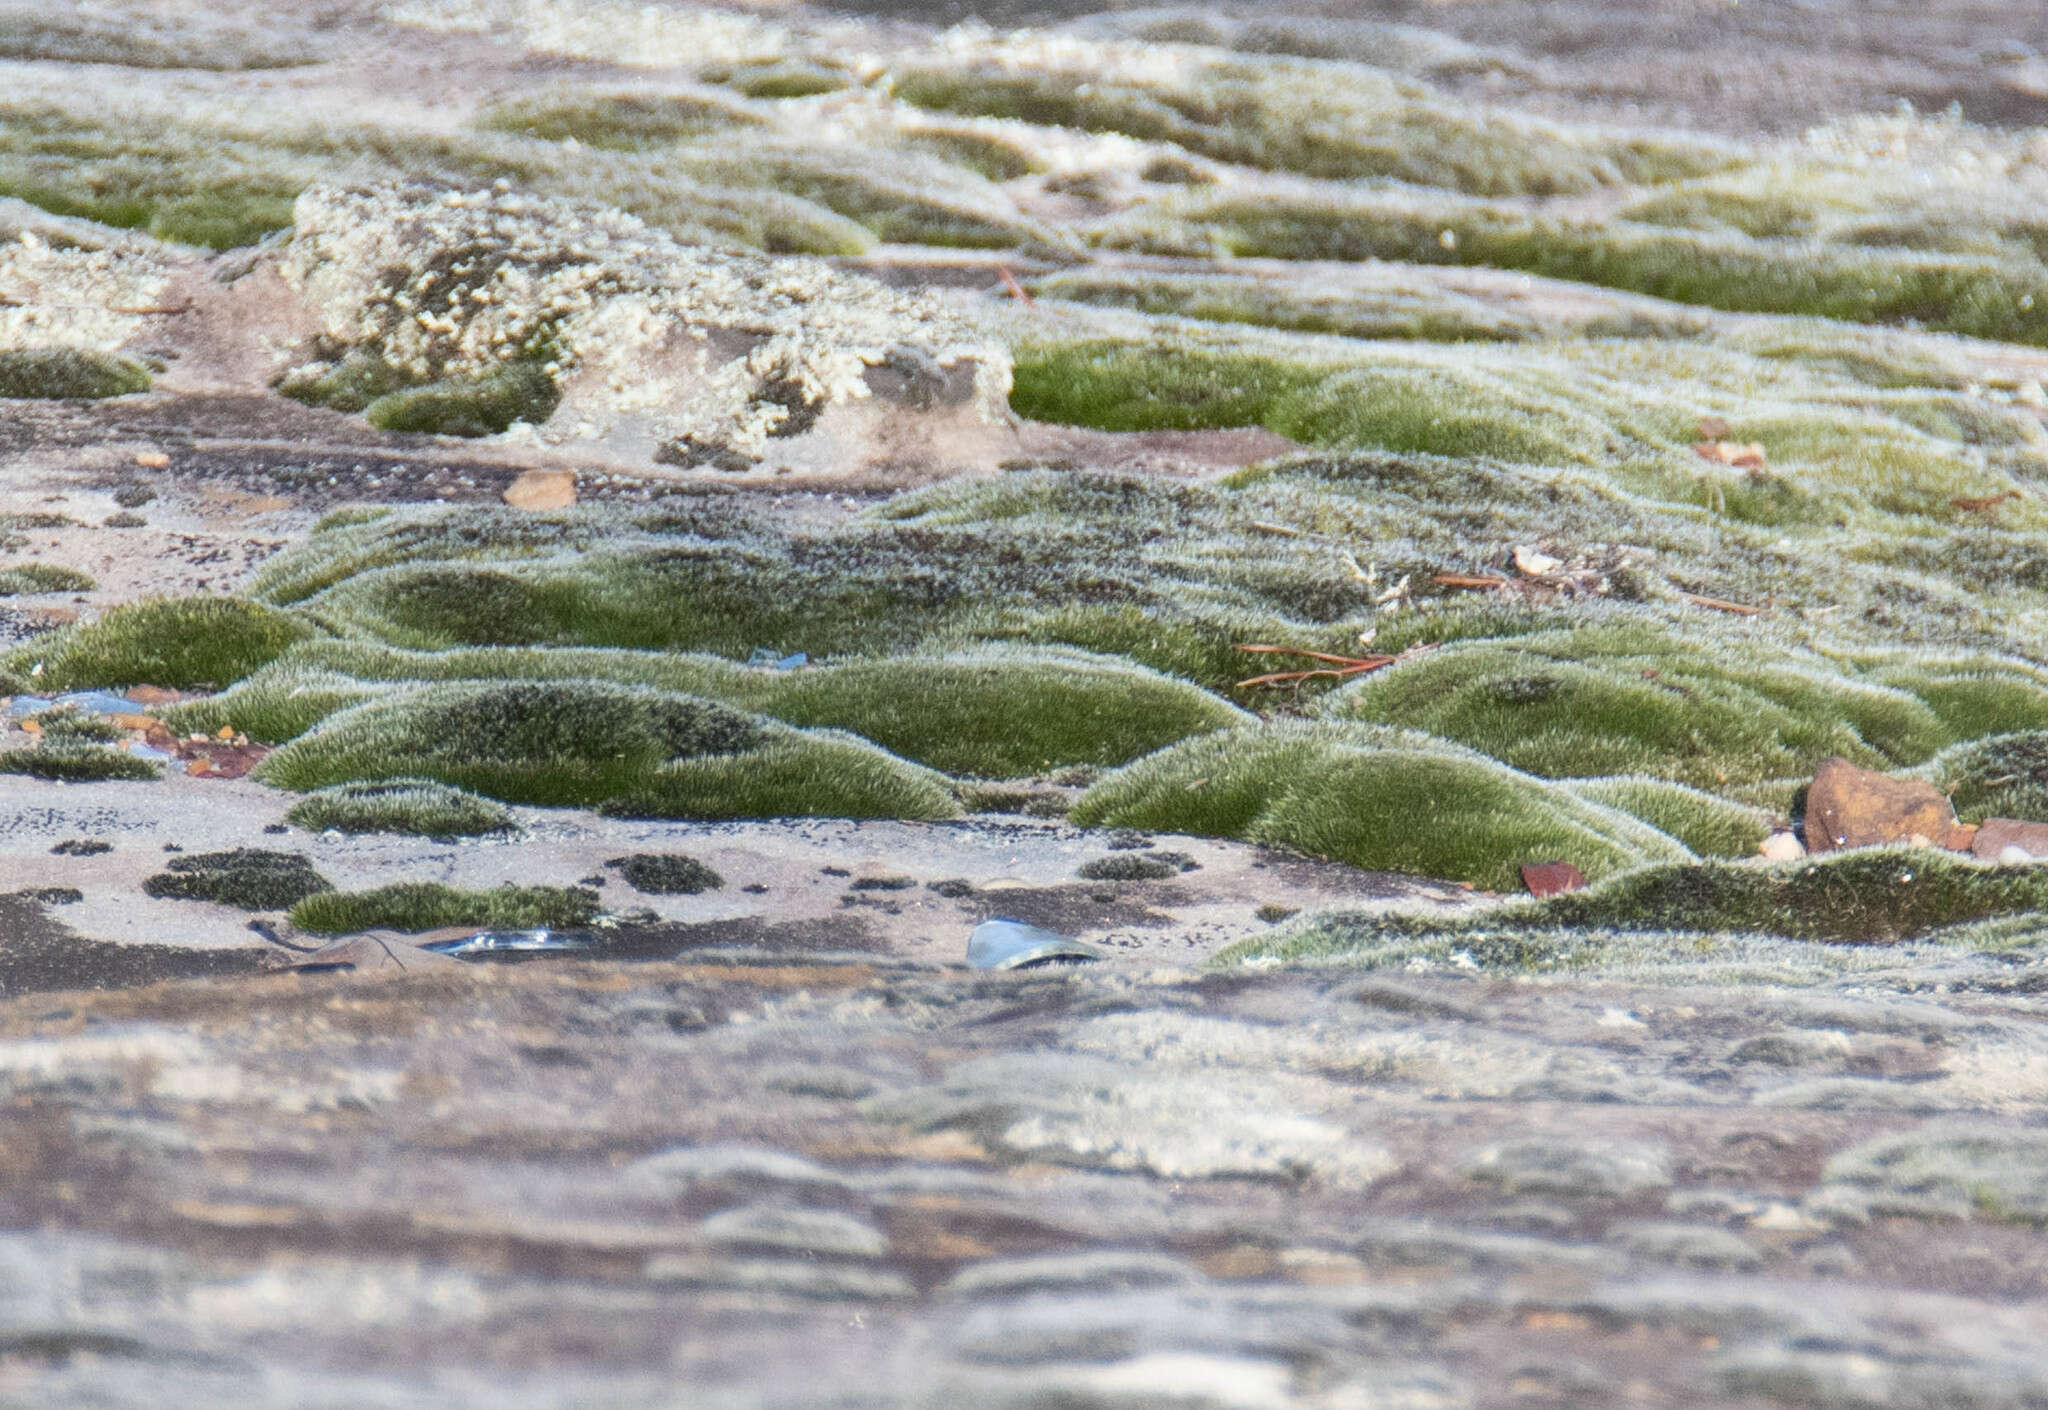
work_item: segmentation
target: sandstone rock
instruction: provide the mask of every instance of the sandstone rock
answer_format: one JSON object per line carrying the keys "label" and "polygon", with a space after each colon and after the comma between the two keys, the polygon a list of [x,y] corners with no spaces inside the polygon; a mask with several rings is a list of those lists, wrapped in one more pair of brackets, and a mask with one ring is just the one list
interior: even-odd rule
{"label": "sandstone rock", "polygon": [[1993,817],[1980,825],[1971,843],[1971,852],[1980,859],[2005,863],[2048,860],[2048,824]]}
{"label": "sandstone rock", "polygon": [[1808,794],[1806,813],[1806,844],[1815,853],[1844,848],[1910,842],[1960,848],[1970,846],[1970,833],[1958,825],[1948,798],[1930,782],[1892,778],[1882,773],[1858,767],[1839,757],[1827,760],[1817,772]]}
{"label": "sandstone rock", "polygon": [[502,494],[503,502],[514,508],[539,511],[567,508],[577,501],[576,475],[569,470],[528,470],[517,476]]}

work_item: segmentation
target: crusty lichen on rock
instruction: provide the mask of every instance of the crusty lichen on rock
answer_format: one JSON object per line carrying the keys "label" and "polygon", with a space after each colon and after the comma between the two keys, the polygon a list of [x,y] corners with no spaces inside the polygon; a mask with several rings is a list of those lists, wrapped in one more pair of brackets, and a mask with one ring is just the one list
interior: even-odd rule
{"label": "crusty lichen on rock", "polygon": [[878,395],[904,396],[895,384],[937,380],[943,404],[962,404],[988,426],[1004,420],[1011,364],[999,345],[966,318],[930,296],[901,292],[805,258],[771,258],[683,245],[619,210],[495,189],[471,192],[383,186],[314,188],[299,199],[282,273],[307,298],[320,322],[322,360],[287,374],[286,390],[315,388],[346,356],[373,357],[406,385],[473,378],[514,360],[540,365],[563,389],[560,411],[535,436],[546,441],[609,440],[616,449],[636,444],[670,462],[745,469],[761,460],[771,441],[802,435],[830,408]]}

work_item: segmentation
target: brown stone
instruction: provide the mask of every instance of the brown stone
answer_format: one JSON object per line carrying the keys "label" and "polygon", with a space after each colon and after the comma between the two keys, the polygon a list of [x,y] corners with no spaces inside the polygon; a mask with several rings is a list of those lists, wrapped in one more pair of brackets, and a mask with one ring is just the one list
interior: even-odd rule
{"label": "brown stone", "polygon": [[575,504],[577,496],[575,472],[567,470],[527,470],[518,475],[503,493],[503,501],[511,507],[529,510],[549,510],[565,508]]}
{"label": "brown stone", "polygon": [[2029,859],[2048,860],[2048,823],[1998,818],[1988,819],[1978,827],[1970,848],[1978,859],[1995,862],[2016,859],[2009,856],[2007,849],[2015,849],[2026,854]]}
{"label": "brown stone", "polygon": [[1839,757],[1827,760],[1817,772],[1808,794],[1805,832],[1807,848],[1815,853],[1845,848],[1909,842],[1958,848],[1969,846],[1969,834],[1958,826],[1949,799],[1934,785],[1923,780],[1896,779],[1874,770],[1862,769]]}

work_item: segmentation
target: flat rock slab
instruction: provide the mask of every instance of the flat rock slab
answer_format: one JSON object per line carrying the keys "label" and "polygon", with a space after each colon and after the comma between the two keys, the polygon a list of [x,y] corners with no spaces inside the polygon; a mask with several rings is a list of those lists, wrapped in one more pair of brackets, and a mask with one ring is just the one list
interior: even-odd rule
{"label": "flat rock slab", "polygon": [[[1129,963],[1010,974],[903,969],[862,957],[623,965],[578,961],[228,978],[0,1001],[0,1296],[11,1324],[10,1389],[28,1404],[733,1405],[1159,1405],[1163,1387],[1185,1386],[1179,1403],[1240,1407],[1528,1404],[1534,1383],[1567,1388],[1547,1404],[1628,1403],[1631,1385],[1687,1388],[1671,1404],[2027,1404],[2048,1393],[2048,1319],[2037,1223],[2048,1204],[2037,1116],[2048,1097],[2047,965],[2024,957],[1908,956],[1888,978],[1796,991],[1745,981],[1660,988],[1600,977],[1501,981],[1482,975],[1219,974]],[[1920,1398],[1896,1403],[1850,1389],[1896,1381]]]}

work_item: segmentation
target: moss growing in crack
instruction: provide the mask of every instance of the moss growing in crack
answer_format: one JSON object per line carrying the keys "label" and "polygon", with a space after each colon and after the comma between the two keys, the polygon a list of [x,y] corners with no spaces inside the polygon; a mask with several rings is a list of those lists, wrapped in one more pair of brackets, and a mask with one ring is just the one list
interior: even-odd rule
{"label": "moss growing in crack", "polygon": [[1454,947],[1484,968],[1539,969],[1585,964],[1613,936],[1625,934],[1756,934],[1823,943],[1891,944],[1983,921],[2037,910],[2048,903],[2048,873],[2036,868],[1991,868],[1930,849],[1863,849],[1775,868],[1719,862],[1642,866],[1584,890],[1453,918],[1351,914],[1325,915],[1283,935],[1244,942],[1219,954],[1219,964],[1253,958],[1321,960],[1355,957],[1372,964],[1399,964],[1422,951]]}
{"label": "moss growing in crack", "polygon": [[502,433],[515,423],[542,424],[552,415],[560,400],[560,391],[551,375],[538,365],[526,362],[508,362],[479,376],[447,379],[384,394],[365,407],[366,420],[379,429],[475,438]]}
{"label": "moss growing in crack", "polygon": [[590,924],[601,913],[597,893],[586,888],[537,886],[529,887],[505,886],[492,890],[463,890],[436,883],[400,883],[362,892],[330,892],[308,897],[291,908],[291,924],[307,932],[337,934],[381,928],[414,932],[469,925],[485,928],[575,928]]}
{"label": "moss growing in crack", "polygon": [[0,596],[27,595],[58,592],[86,592],[97,588],[97,582],[88,574],[58,565],[30,562],[0,566]]}
{"label": "moss growing in crack", "polygon": [[235,850],[178,857],[169,863],[166,871],[145,880],[145,893],[160,898],[205,900],[249,910],[277,909],[291,906],[309,896],[332,891],[332,885],[315,870],[307,854],[240,847]]}
{"label": "moss growing in crack", "polygon": [[724,887],[725,881],[713,868],[694,858],[680,854],[637,853],[607,861],[606,867],[616,869],[634,889],[651,894],[677,894],[692,895]]}
{"label": "moss growing in crack", "polygon": [[2048,277],[2036,261],[1752,240],[1739,235],[1683,232],[1621,222],[1576,224],[1475,202],[1426,202],[1334,191],[1327,195],[1193,195],[1137,212],[1103,234],[1105,242],[1177,254],[1224,254],[1292,259],[1395,260],[1416,263],[1491,266],[1643,293],[1684,303],[1738,311],[1809,315],[1858,322],[1912,322],[1943,331],[2035,344],[2048,343]]}
{"label": "moss growing in crack", "polygon": [[116,780],[145,781],[161,778],[160,770],[154,763],[114,749],[87,744],[59,743],[38,745],[27,749],[0,750],[0,773],[14,773],[59,782],[86,782]]}
{"label": "moss growing in crack", "polygon": [[1476,114],[1435,98],[1423,87],[1370,69],[1305,61],[1240,59],[1206,66],[1178,80],[1134,81],[1082,69],[986,64],[909,66],[892,75],[894,96],[918,107],[1165,141],[1213,159],[1336,179],[1380,177],[1483,194],[1561,194],[1634,180],[1664,180],[1719,169],[1729,156],[1711,148],[1645,138],[1616,138],[1498,115]]}
{"label": "moss growing in crack", "polygon": [[67,348],[33,348],[0,352],[0,399],[102,399],[147,391],[153,383],[145,368],[127,358]]}
{"label": "moss growing in crack", "polygon": [[1437,876],[1502,889],[1519,886],[1519,867],[1529,861],[1567,860],[1596,878],[1651,860],[1674,860],[1690,855],[1677,841],[1635,819],[1426,734],[1348,726],[1274,725],[1219,732],[1155,754],[1107,776],[1086,793],[1070,814],[1077,825],[1126,827],[1232,837],[1291,848],[1365,867]]}
{"label": "moss growing in crack", "polygon": [[9,668],[26,670],[40,663],[39,681],[47,689],[63,690],[143,684],[180,688],[227,686],[247,675],[312,633],[304,623],[278,610],[239,598],[201,596],[147,601],[117,607],[95,623],[67,629],[19,648],[4,659]]}
{"label": "moss growing in crack", "polygon": [[563,90],[492,103],[479,114],[475,124],[482,129],[514,133],[554,142],[571,140],[589,147],[630,150],[673,143],[738,128],[760,125],[762,119],[728,102],[711,97],[682,93]]}
{"label": "moss growing in crack", "polygon": [[494,800],[429,779],[399,778],[387,780],[347,783],[316,790],[298,801],[287,814],[288,822],[312,832],[335,830],[345,833],[381,832],[433,837],[475,836],[508,830],[514,825],[510,811]]}
{"label": "moss growing in crack", "polygon": [[344,711],[264,760],[258,776],[281,787],[308,789],[356,780],[424,776],[505,800],[549,805],[612,806],[651,816],[949,816],[956,810],[940,778],[848,737],[797,731],[698,697],[591,681],[458,682],[413,688]]}

